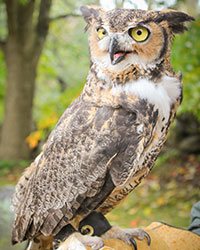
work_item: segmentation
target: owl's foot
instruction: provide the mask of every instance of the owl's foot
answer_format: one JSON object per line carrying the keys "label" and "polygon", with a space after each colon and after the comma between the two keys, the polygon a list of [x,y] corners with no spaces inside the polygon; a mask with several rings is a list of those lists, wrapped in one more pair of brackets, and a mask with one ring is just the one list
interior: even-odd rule
{"label": "owl's foot", "polygon": [[81,234],[76,232],[71,235],[63,242],[59,242],[59,246],[56,248],[53,249],[62,250],[67,250],[65,249],[72,250],[86,250],[86,247],[84,246],[90,246],[93,250],[97,250],[101,248],[104,244],[103,240],[99,237],[96,236],[82,235]]}
{"label": "owl's foot", "polygon": [[123,241],[127,244],[131,245],[132,244],[134,246],[135,250],[137,250],[137,245],[135,239],[134,241],[134,237],[135,237],[140,240],[143,240],[145,237],[147,240],[147,244],[150,245],[151,243],[151,239],[149,235],[143,230],[139,228],[135,228],[123,229],[117,226],[113,226],[112,228],[103,235],[103,238],[115,238],[119,239]]}

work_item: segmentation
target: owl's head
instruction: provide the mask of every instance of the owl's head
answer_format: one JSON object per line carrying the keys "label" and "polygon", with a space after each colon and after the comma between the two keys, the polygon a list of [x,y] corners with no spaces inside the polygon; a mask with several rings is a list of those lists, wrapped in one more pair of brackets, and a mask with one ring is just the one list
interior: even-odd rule
{"label": "owl's head", "polygon": [[155,64],[164,59],[170,62],[170,54],[171,42],[174,34],[183,32],[187,29],[184,24],[185,22],[194,20],[194,18],[182,12],[171,10],[155,11],[153,10],[149,11],[134,9],[129,10],[127,9],[117,9],[109,11],[106,11],[100,8],[86,6],[81,7],[81,11],[87,24],[86,29],[91,28],[89,43],[91,57],[91,61],[99,65],[102,69],[105,68],[113,72],[118,72],[124,70],[132,65],[148,65]]}

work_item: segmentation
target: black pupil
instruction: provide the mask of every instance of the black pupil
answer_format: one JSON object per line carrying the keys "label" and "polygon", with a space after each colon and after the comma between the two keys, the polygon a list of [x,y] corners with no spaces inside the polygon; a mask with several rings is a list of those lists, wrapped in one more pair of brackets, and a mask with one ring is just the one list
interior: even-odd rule
{"label": "black pupil", "polygon": [[140,30],[138,30],[137,33],[138,36],[142,35],[142,31]]}
{"label": "black pupil", "polygon": [[103,29],[102,34],[105,35],[106,33],[105,29],[104,31]]}

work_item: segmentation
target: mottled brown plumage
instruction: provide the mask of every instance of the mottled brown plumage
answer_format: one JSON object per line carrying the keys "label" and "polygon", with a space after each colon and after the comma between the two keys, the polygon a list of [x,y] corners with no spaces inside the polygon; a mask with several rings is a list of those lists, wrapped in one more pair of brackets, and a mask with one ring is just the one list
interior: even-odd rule
{"label": "mottled brown plumage", "polygon": [[[50,135],[41,153],[26,171],[19,181],[12,202],[15,213],[15,219],[12,232],[12,242],[16,243],[28,239],[35,239],[39,235],[49,236],[57,234],[63,226],[71,223],[75,226],[80,219],[86,216],[92,211],[96,210],[104,214],[112,209],[132,191],[151,170],[165,140],[170,125],[174,118],[176,110],[181,101],[182,93],[181,74],[175,75],[170,62],[170,46],[174,34],[185,31],[184,22],[194,20],[189,16],[180,12],[170,10],[164,11],[120,10],[114,10],[106,12],[102,9],[83,7],[82,12],[87,23],[87,28],[91,28],[89,41],[90,45],[91,65],[86,84],[82,93],[66,110]],[[131,33],[136,26],[148,31],[148,37],[143,41],[138,42],[132,37]],[[100,34],[99,28],[103,29],[105,34]],[[137,36],[141,35],[141,29]]]}

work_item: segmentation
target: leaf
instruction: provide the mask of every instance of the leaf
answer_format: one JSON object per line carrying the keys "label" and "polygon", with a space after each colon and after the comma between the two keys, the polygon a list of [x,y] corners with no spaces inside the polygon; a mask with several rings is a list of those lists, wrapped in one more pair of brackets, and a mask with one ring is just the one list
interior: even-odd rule
{"label": "leaf", "polygon": [[36,148],[40,140],[42,135],[42,131],[41,130],[37,130],[39,131],[36,131],[30,134],[26,139],[26,141],[31,149],[32,149]]}
{"label": "leaf", "polygon": [[138,209],[137,207],[132,207],[134,208],[131,208],[128,212],[129,215],[133,215],[136,214],[136,213]]}
{"label": "leaf", "polygon": [[39,121],[38,126],[38,128],[42,130],[43,129],[45,129],[51,127],[51,125],[54,125],[58,120],[58,115],[54,113],[54,114],[44,120]]}
{"label": "leaf", "polygon": [[131,227],[137,227],[139,223],[140,220],[139,219],[135,219],[131,221],[130,224]]}
{"label": "leaf", "polygon": [[164,197],[159,197],[156,201],[159,206],[163,206],[165,203],[165,202],[163,198]]}
{"label": "leaf", "polygon": [[152,214],[152,208],[148,207],[146,208],[145,208],[143,212],[144,214],[144,215],[148,216],[148,215]]}

